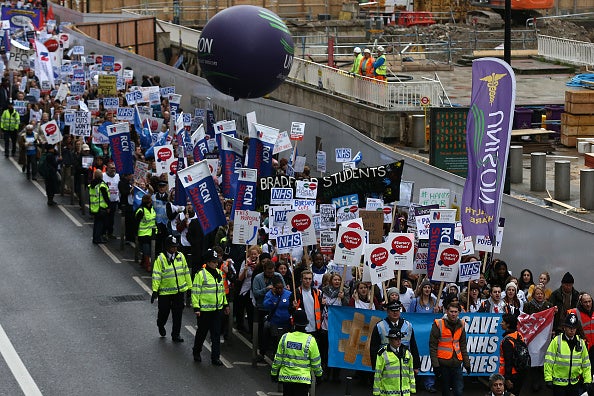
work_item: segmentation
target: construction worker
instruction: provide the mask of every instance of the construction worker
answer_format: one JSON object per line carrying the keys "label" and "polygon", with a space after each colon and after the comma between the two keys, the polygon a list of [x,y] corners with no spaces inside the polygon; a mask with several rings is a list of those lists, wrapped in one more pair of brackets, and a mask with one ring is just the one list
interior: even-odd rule
{"label": "construction worker", "polygon": [[442,396],[450,396],[450,388],[452,389],[454,396],[462,396],[464,387],[462,365],[469,374],[471,370],[470,362],[467,350],[467,341],[464,323],[459,318],[460,308],[460,304],[456,302],[452,302],[447,305],[446,313],[442,319],[436,319],[432,326],[429,343],[431,361],[435,375],[442,383]]}
{"label": "construction worker", "polygon": [[577,396],[582,393],[580,389],[582,379],[584,385],[592,383],[592,379],[591,368],[586,345],[583,339],[576,335],[579,320],[575,313],[569,313],[565,318],[563,325],[563,333],[555,337],[550,343],[545,355],[544,366],[544,377],[547,387],[552,388],[554,396]]}
{"label": "construction worker", "polygon": [[173,236],[167,236],[165,243],[165,252],[161,252],[154,262],[152,276],[152,291],[151,304],[158,298],[158,311],[157,324],[160,336],[165,338],[166,334],[165,325],[168,319],[169,313],[172,312],[172,339],[176,344],[185,341],[180,336],[182,316],[184,305],[184,293],[191,288],[192,283],[188,266],[185,257],[182,253],[177,251],[179,245],[177,239]]}
{"label": "construction worker", "polygon": [[354,55],[354,57],[353,64],[351,68],[350,73],[355,74],[359,74],[360,65],[362,58],[363,60],[363,55],[361,54],[361,50],[359,47],[355,47],[353,51]]}
{"label": "construction worker", "polygon": [[359,74],[366,77],[373,78],[374,76],[374,66],[373,68],[374,60],[372,56],[371,57],[371,52],[370,50],[366,48],[363,52],[364,54],[362,59],[361,60],[359,71]]}
{"label": "construction worker", "polygon": [[108,214],[109,208],[110,194],[108,185],[103,180],[103,172],[98,169],[93,172],[93,178],[91,182],[88,186],[89,196],[89,212],[94,217],[93,230],[93,244],[99,244],[107,242],[103,237],[104,229]]}
{"label": "construction worker", "polygon": [[373,64],[374,72],[375,79],[382,81],[386,81],[387,80],[386,76],[387,70],[386,58],[384,54],[385,50],[383,46],[378,46],[377,49],[378,55]]}
{"label": "construction worker", "polygon": [[195,274],[192,290],[192,305],[197,318],[197,328],[193,350],[194,361],[201,362],[201,353],[204,341],[208,332],[210,332],[211,342],[211,362],[213,366],[222,366],[223,364],[220,359],[220,341],[221,321],[224,314],[229,316],[229,308],[226,297],[222,271],[217,268],[219,264],[219,255],[212,249],[208,249],[205,255],[206,266]]}
{"label": "construction worker", "polygon": [[321,358],[316,340],[312,335],[306,333],[305,329],[309,322],[308,318],[304,310],[298,309],[293,313],[294,331],[283,335],[278,345],[276,353],[271,370],[271,378],[274,382],[279,381],[283,384],[283,396],[307,396],[311,382],[311,371],[313,371],[316,377],[318,382],[321,382],[322,376]]}
{"label": "construction worker", "polygon": [[413,367],[413,358],[411,353],[402,342],[403,334],[396,328],[391,328],[387,336],[390,344],[381,347],[377,354],[373,391],[373,396],[394,395],[407,395],[411,393],[416,393],[415,373]]}
{"label": "construction worker", "polygon": [[157,227],[156,224],[156,213],[152,205],[152,196],[148,193],[142,196],[141,205],[137,210],[135,214],[135,218],[138,225],[138,229],[137,233],[139,249],[142,254],[141,265],[149,272],[151,272],[151,240],[156,234]]}

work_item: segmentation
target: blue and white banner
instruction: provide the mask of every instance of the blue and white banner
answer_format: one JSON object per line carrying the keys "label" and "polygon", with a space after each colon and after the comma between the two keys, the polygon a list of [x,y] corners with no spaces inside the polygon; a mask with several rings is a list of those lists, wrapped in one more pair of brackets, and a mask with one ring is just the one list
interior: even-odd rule
{"label": "blue and white banner", "polygon": [[133,154],[129,129],[129,124],[125,122],[123,123],[114,124],[107,127],[108,136],[109,138],[112,151],[112,157],[116,167],[116,171],[120,174],[134,174]]}
{"label": "blue and white banner", "polygon": [[430,279],[432,279],[436,259],[440,244],[445,244],[454,245],[454,235],[456,219],[456,209],[432,209],[430,212],[429,239],[429,248],[427,262],[427,273]]}
{"label": "blue and white banner", "polygon": [[235,119],[230,121],[220,121],[214,124],[214,129],[217,146],[221,148],[221,135],[223,134],[230,135],[237,138],[236,125]]}
{"label": "blue and white banner", "polygon": [[[369,342],[375,324],[385,318],[386,314],[382,311],[359,309],[350,307],[330,306],[328,311],[329,361],[329,366],[357,370],[372,371],[369,347]],[[464,321],[467,337],[467,348],[471,364],[472,376],[487,376],[498,371],[499,361],[499,347],[502,339],[501,314],[473,313],[462,313],[459,318]],[[421,362],[419,375],[430,375],[432,371],[429,349],[429,337],[434,320],[443,317],[439,314],[402,313],[402,316],[412,324]]]}
{"label": "blue and white banner", "polygon": [[193,153],[194,161],[198,162],[203,160],[206,158],[206,154],[209,152],[208,147],[205,131],[203,125],[200,125],[197,129],[191,136],[193,147]]}
{"label": "blue and white banner", "polygon": [[279,133],[278,129],[256,123],[255,125],[257,137],[250,137],[246,161],[246,167],[258,170],[258,177],[266,177],[274,175],[274,170],[272,164],[272,155]]}
{"label": "blue and white banner", "polygon": [[218,229],[218,227],[226,224],[226,219],[221,202],[218,196],[217,190],[206,160],[202,160],[189,167],[179,171],[178,175],[193,206],[203,231],[205,235]]}
{"label": "blue and white banner", "polygon": [[235,198],[235,189],[237,182],[237,174],[235,173],[237,169],[242,167],[243,161],[243,141],[227,134],[220,134],[220,155],[222,178],[220,186],[221,192],[224,197],[230,199]]}
{"label": "blue and white banner", "polygon": [[236,210],[247,210],[251,211],[255,210],[256,204],[256,195],[257,173],[256,169],[244,168],[238,168],[235,170],[237,173],[237,183],[236,192],[233,209],[231,213],[231,217],[232,221]]}
{"label": "blue and white banner", "polygon": [[214,125],[216,121],[215,117],[214,112],[213,110],[206,110],[206,122],[205,131],[209,138],[210,139],[215,139]]}

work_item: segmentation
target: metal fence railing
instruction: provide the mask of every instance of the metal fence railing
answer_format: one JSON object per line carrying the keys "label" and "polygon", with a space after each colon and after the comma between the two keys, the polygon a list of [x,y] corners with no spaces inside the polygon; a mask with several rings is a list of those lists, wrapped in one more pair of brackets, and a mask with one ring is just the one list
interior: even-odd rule
{"label": "metal fence railing", "polygon": [[311,86],[329,93],[342,96],[347,99],[364,103],[391,110],[413,111],[422,109],[421,99],[427,97],[432,106],[450,105],[445,103],[445,94],[438,80],[429,79],[423,81],[385,82],[350,74],[339,69],[333,68],[299,58],[294,58],[293,65],[289,77],[292,81]]}
{"label": "metal fence railing", "polygon": [[547,59],[571,64],[581,66],[594,66],[594,43],[585,42],[561,38],[542,35],[538,35],[538,54]]}

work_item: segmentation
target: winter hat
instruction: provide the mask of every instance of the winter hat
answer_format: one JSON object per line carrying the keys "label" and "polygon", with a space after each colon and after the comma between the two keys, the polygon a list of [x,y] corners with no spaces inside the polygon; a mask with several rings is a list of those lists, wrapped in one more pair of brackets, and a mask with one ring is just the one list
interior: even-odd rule
{"label": "winter hat", "polygon": [[513,282],[509,282],[506,286],[505,288],[506,292],[508,288],[514,288],[517,292],[517,285]]}
{"label": "winter hat", "polygon": [[575,283],[574,278],[569,272],[566,272],[563,277],[561,281],[561,283],[573,284]]}
{"label": "winter hat", "polygon": [[398,288],[394,287],[391,287],[387,289],[386,293],[388,297],[392,294],[397,294],[399,293]]}

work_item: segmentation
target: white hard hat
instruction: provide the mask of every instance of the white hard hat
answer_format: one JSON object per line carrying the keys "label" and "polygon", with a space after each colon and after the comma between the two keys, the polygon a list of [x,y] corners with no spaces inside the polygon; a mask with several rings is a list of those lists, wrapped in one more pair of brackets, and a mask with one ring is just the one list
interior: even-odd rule
{"label": "white hard hat", "polygon": [[370,50],[366,48],[363,52],[366,53],[371,53],[371,51]]}
{"label": "white hard hat", "polygon": [[385,52],[383,51],[385,50],[383,46],[381,46],[381,45],[377,47],[377,51],[381,52]]}
{"label": "white hard hat", "polygon": [[361,49],[359,47],[355,47],[353,51],[355,53],[359,54],[361,53]]}

